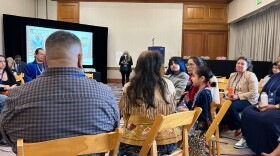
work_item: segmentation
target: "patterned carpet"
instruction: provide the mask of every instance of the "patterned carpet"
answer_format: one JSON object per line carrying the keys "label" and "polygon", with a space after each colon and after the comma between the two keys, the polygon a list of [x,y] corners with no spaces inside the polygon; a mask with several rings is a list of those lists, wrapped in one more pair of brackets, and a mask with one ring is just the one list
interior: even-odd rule
{"label": "patterned carpet", "polygon": [[[233,145],[237,142],[239,141],[240,137],[234,137],[234,131],[230,131],[222,133],[220,135],[221,155],[226,156],[252,156],[255,154],[249,148],[241,149],[237,149],[233,148]],[[111,87],[116,97],[117,102],[118,104],[122,95],[122,88],[121,84],[109,83],[111,84],[106,84]],[[123,121],[120,122],[123,123]]]}

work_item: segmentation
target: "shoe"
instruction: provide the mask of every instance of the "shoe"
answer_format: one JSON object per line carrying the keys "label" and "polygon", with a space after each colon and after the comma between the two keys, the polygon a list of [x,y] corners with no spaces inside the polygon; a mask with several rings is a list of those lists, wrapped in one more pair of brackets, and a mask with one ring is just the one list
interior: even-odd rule
{"label": "shoe", "polygon": [[246,143],[246,140],[242,138],[234,145],[234,148],[240,149],[247,148],[248,147]]}
{"label": "shoe", "polygon": [[241,135],[242,131],[241,133],[241,129],[237,129],[239,130],[236,130],[234,136],[236,137],[240,135]]}

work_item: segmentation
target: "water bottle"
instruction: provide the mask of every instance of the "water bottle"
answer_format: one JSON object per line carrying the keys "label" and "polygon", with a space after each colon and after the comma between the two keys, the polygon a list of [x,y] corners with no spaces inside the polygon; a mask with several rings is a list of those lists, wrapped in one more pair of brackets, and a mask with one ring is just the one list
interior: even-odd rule
{"label": "water bottle", "polygon": [[262,92],[261,95],[261,105],[263,106],[268,105],[268,96],[266,92]]}
{"label": "water bottle", "polygon": [[230,96],[234,95],[234,87],[232,86],[230,86],[228,90],[228,100],[231,100],[233,98]]}

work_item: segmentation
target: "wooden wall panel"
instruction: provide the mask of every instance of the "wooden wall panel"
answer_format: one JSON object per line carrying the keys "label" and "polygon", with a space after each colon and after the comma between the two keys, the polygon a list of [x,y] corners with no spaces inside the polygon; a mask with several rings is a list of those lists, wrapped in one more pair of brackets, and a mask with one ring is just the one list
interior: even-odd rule
{"label": "wooden wall panel", "polygon": [[57,14],[57,20],[61,21],[70,22],[79,23],[79,2],[70,2],[72,3],[62,1],[58,1],[57,4],[57,9],[58,7]]}
{"label": "wooden wall panel", "polygon": [[207,24],[205,23],[215,24],[219,24],[223,23],[227,24],[227,5],[225,4],[199,4],[185,3],[183,9],[183,24],[187,25],[187,24],[192,23],[203,24],[201,23]]}
{"label": "wooden wall panel", "polygon": [[182,57],[187,56],[208,56],[212,59],[216,59],[217,56],[227,56],[228,42],[228,34],[227,11],[228,9],[227,4],[223,4],[219,3],[218,4],[210,3],[205,2],[205,3],[188,2],[184,3],[183,10],[183,30],[182,53]]}
{"label": "wooden wall panel", "polygon": [[221,56],[227,56],[227,39],[228,39],[227,35],[227,31],[213,31],[209,32],[205,31],[184,31],[183,34],[183,44],[182,57],[187,56],[209,56],[211,60],[212,59],[216,59],[216,57]]}
{"label": "wooden wall panel", "polygon": [[209,56],[212,59],[216,59],[216,57],[221,56],[226,56],[225,53],[227,50],[227,32],[206,32],[205,35],[206,47],[205,56]]}
{"label": "wooden wall panel", "polygon": [[200,56],[204,55],[205,47],[205,40],[204,33],[202,32],[197,32],[185,31],[183,34],[183,49],[182,56]]}

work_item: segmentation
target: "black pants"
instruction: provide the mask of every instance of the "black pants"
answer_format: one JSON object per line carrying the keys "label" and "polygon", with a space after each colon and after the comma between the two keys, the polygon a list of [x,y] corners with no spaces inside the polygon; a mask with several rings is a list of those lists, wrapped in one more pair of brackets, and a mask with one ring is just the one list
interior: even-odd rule
{"label": "black pants", "polygon": [[123,87],[125,83],[129,82],[130,71],[121,71],[122,79],[122,85]]}

